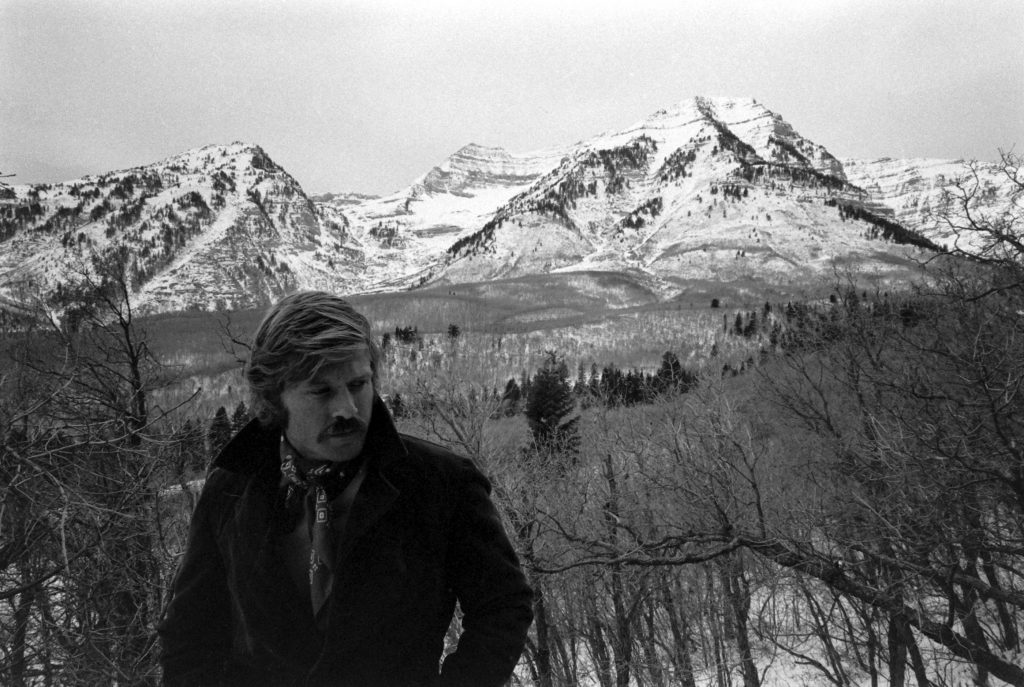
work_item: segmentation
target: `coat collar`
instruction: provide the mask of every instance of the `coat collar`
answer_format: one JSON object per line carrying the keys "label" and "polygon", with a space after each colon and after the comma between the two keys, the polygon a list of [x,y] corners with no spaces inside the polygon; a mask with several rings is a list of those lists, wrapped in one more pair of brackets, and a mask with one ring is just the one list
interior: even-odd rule
{"label": "coat collar", "polygon": [[[244,476],[246,484],[235,509],[235,536],[231,545],[237,569],[248,570],[244,587],[254,613],[259,612],[268,626],[291,628],[289,643],[301,653],[321,645],[311,615],[303,612],[310,606],[307,598],[296,589],[276,548],[276,538],[280,533],[275,522],[274,495],[279,493],[280,467],[279,444],[280,428],[265,428],[253,420],[236,435],[214,461],[214,466]],[[366,477],[357,494],[343,533],[335,542],[337,560],[344,560],[364,535],[392,508],[400,493],[387,478],[384,468],[409,454],[382,400],[376,396],[364,448]],[[359,601],[348,584],[336,584],[330,600],[332,614],[355,606],[358,601],[376,608],[382,602],[375,598]],[[381,614],[375,611],[366,617],[377,617]],[[344,634],[346,630],[336,628],[332,631]],[[360,625],[360,633],[367,627]]]}
{"label": "coat collar", "polygon": [[[280,462],[278,451],[281,430],[279,426],[265,427],[257,420],[252,420],[237,433],[213,461],[213,466],[237,473],[250,475],[272,466],[276,470]],[[368,468],[373,467],[383,468],[394,460],[407,456],[408,452],[394,424],[389,411],[381,398],[375,395],[370,422],[363,451],[367,458]]]}

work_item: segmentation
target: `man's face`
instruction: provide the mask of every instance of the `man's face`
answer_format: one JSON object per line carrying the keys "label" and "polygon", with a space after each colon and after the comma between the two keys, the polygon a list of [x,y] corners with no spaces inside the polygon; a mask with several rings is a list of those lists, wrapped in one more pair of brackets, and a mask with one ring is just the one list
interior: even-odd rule
{"label": "man's face", "polygon": [[311,378],[285,387],[281,395],[281,400],[287,415],[285,435],[290,444],[306,459],[337,462],[344,462],[357,457],[362,450],[371,416],[374,393],[369,352],[364,351],[341,363],[325,365]]}

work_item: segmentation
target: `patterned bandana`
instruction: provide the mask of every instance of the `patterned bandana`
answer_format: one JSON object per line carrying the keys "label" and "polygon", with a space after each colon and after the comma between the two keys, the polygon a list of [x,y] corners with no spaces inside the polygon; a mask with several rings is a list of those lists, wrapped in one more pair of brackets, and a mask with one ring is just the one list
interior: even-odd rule
{"label": "patterned bandana", "polygon": [[331,512],[328,488],[331,483],[337,483],[344,479],[344,464],[327,462],[311,464],[303,469],[296,464],[295,453],[282,435],[282,455],[281,472],[289,482],[286,501],[291,502],[299,489],[305,492],[303,499],[307,520],[310,524],[310,543],[309,577],[313,612],[315,618],[329,597],[333,584],[333,575],[329,564],[332,559]]}

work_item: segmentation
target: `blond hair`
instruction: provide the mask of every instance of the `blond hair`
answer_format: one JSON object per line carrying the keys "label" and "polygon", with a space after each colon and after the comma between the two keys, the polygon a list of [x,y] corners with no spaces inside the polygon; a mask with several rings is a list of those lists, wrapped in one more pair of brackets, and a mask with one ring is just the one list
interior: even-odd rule
{"label": "blond hair", "polygon": [[245,372],[251,395],[253,412],[264,426],[284,425],[287,420],[280,396],[286,385],[298,383],[312,377],[323,365],[345,362],[364,351],[370,355],[373,388],[377,388],[380,349],[372,334],[369,321],[341,297],[322,291],[302,291],[285,296],[269,309],[256,331]]}

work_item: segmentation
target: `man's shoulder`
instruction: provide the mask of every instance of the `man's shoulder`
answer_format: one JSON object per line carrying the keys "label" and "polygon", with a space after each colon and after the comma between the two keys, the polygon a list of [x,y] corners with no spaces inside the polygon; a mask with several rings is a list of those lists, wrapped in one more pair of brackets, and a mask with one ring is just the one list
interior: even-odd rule
{"label": "man's shoulder", "polygon": [[463,482],[467,481],[471,482],[478,481],[489,484],[480,467],[471,459],[457,453],[438,443],[408,434],[399,434],[401,439],[408,453],[408,459],[403,462],[407,465],[418,465],[420,470],[438,475],[444,479]]}
{"label": "man's shoulder", "polygon": [[400,482],[418,492],[440,490],[435,492],[451,496],[469,493],[465,490],[481,490],[485,494],[490,493],[491,483],[474,461],[467,457],[463,456],[440,444],[413,435],[399,434],[408,454],[402,459],[391,463],[390,474],[397,479],[396,486]]}
{"label": "man's shoulder", "polygon": [[210,507],[215,503],[229,502],[241,496],[244,492],[251,476],[221,467],[213,466],[207,474],[203,486],[200,499]]}
{"label": "man's shoulder", "polygon": [[243,487],[249,478],[249,474],[240,472],[216,465],[211,467],[206,477],[205,488],[210,491],[223,492],[231,492],[239,489]]}
{"label": "man's shoulder", "polygon": [[253,419],[234,435],[213,461],[213,467],[225,470],[231,473],[252,474],[260,470],[268,469],[268,465],[277,465],[280,428],[263,426],[258,420]]}
{"label": "man's shoulder", "polygon": [[411,458],[442,470],[456,470],[476,467],[470,459],[460,455],[440,444],[412,435],[401,433],[400,437]]}

